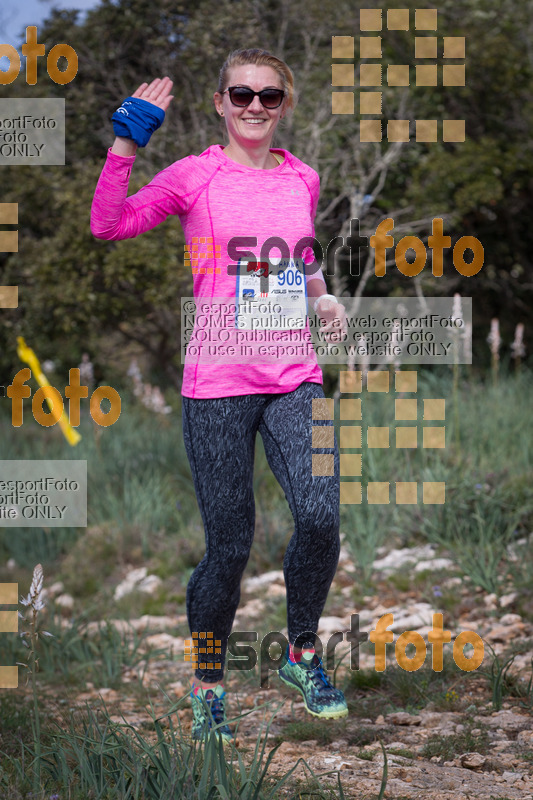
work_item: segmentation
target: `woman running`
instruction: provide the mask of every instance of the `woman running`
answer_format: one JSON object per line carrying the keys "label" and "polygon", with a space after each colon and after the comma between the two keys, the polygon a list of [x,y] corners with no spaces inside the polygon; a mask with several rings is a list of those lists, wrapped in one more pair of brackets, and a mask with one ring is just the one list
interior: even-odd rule
{"label": "woman running", "polygon": [[[115,240],[138,236],[175,213],[182,223],[192,268],[197,317],[185,360],[182,388],[183,435],[205,531],[206,553],[188,581],[186,601],[189,627],[200,655],[192,680],[193,738],[201,738],[214,724],[225,743],[234,739],[225,717],[224,667],[227,645],[240,598],[240,582],[249,557],[255,526],[253,483],[254,448],[257,431],[261,434],[268,463],[283,489],[296,525],[283,560],[287,597],[288,643],[278,673],[283,682],[302,693],[307,711],[318,717],[340,717],[348,714],[343,692],[333,687],[315,650],[316,633],[339,558],[339,455],[332,429],[319,440],[312,429],[318,425],[333,426],[333,422],[316,411],[325,406],[322,373],[312,346],[306,314],[308,298],[322,320],[327,340],[340,341],[345,335],[345,308],[329,293],[310,247],[300,247],[302,269],[287,261],[285,271],[259,255],[265,242],[275,236],[272,246],[295,255],[298,242],[314,235],[313,223],[319,196],[319,175],[287,150],[270,148],[278,123],[295,104],[293,74],[284,62],[262,49],[232,51],[221,70],[214,100],[216,111],[226,122],[228,145],[214,144],[198,156],[192,155],[171,164],[138,192],[127,197],[128,182],[138,145],[144,146],[160,124],[171,101],[172,81],[167,77],[142,84],[113,116],[116,137],[97,185],[91,213],[91,230],[97,238]],[[286,330],[277,330],[270,314],[260,320],[251,301],[269,297]],[[333,453],[333,474],[313,475],[312,450]],[[207,302],[207,332],[225,347],[200,348],[206,334],[205,316],[201,327],[196,323]],[[228,344],[246,341],[246,356],[232,360]],[[248,263],[235,257],[237,244],[248,251]],[[304,325],[293,327],[303,308]]]}

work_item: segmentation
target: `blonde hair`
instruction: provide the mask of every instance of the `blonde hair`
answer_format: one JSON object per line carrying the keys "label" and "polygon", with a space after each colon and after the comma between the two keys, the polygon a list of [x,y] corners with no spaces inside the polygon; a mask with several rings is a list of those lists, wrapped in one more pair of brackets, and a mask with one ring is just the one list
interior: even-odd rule
{"label": "blonde hair", "polygon": [[294,78],[291,70],[286,63],[266,50],[257,48],[233,50],[224,63],[219,73],[218,92],[222,94],[228,87],[229,80],[228,75],[229,70],[235,66],[242,66],[252,64],[260,66],[265,65],[270,67],[276,71],[281,80],[283,89],[286,94],[284,102],[287,110],[292,109],[296,106],[297,100],[297,95],[294,88]]}

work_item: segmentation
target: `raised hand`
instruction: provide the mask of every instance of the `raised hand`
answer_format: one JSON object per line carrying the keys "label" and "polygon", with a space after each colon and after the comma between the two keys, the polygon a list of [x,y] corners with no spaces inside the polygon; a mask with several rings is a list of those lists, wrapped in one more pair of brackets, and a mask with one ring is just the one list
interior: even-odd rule
{"label": "raised hand", "polygon": [[143,82],[133,94],[132,97],[136,97],[151,103],[157,106],[166,112],[173,97],[170,93],[174,82],[166,75],[163,79],[156,78],[149,84]]}
{"label": "raised hand", "polygon": [[[156,78],[149,84],[145,82],[141,84],[131,96],[145,101],[151,103],[166,112],[173,98],[170,93],[172,89],[173,83],[167,75],[163,78]],[[111,150],[115,154],[128,157],[136,154],[137,144],[130,139],[117,136]]]}

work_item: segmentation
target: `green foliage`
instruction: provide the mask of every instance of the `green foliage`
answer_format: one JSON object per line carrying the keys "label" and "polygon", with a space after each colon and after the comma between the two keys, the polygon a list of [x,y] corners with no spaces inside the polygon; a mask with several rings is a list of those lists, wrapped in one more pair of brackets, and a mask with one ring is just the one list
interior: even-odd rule
{"label": "green foliage", "polygon": [[[15,537],[10,529],[0,530],[0,552],[3,561],[14,557],[18,569],[31,569],[35,563],[55,564],[60,561],[57,577],[75,599],[75,603],[90,601],[96,619],[109,614],[110,592],[104,585],[114,572],[120,573],[126,563],[140,566],[147,563],[164,565],[177,596],[184,598],[180,582],[185,580],[184,570],[194,568],[205,553],[204,537],[188,464],[181,436],[181,422],[178,417],[172,424],[135,404],[123,393],[123,413],[113,428],[103,429],[100,437],[91,420],[84,418],[80,427],[82,435],[75,457],[88,461],[88,529],[61,529],[19,528]],[[72,458],[72,451],[58,429],[40,427],[27,412],[22,428],[13,428],[0,409],[5,458]],[[131,613],[126,603],[124,611]]]}
{"label": "green foliage", "polygon": [[511,507],[506,505],[500,496],[489,497],[483,496],[465,502],[465,492],[449,492],[449,501],[443,505],[440,513],[427,524],[426,531],[429,540],[444,546],[450,551],[461,570],[474,584],[483,588],[489,593],[499,591],[499,569],[520,518],[521,514]]}
{"label": "green foliage", "polygon": [[350,673],[350,685],[356,690],[360,692],[368,692],[379,688],[383,684],[384,674],[373,669],[369,669],[367,670],[356,670]]}
{"label": "green foliage", "polygon": [[405,758],[414,759],[416,758],[416,753],[408,749],[400,748],[389,748],[387,752],[393,755],[397,755]]}
{"label": "green foliage", "polygon": [[366,726],[358,726],[347,731],[345,737],[350,746],[359,747],[363,747],[379,740],[379,736],[386,732],[390,732],[390,729],[386,729],[380,728],[378,732],[374,727]]}
{"label": "green foliage", "polygon": [[280,742],[284,740],[295,741],[307,741],[316,740],[318,744],[322,745],[329,744],[340,736],[345,727],[341,722],[335,722],[332,724],[323,725],[321,721],[313,720],[293,722],[284,726],[283,731],[276,739]]}
{"label": "green foliage", "polygon": [[487,678],[492,694],[492,705],[493,711],[499,711],[502,706],[502,701],[504,696],[511,688],[511,682],[508,677],[509,670],[512,666],[517,654],[516,652],[504,657],[496,654],[491,646],[488,644],[492,657],[489,670],[480,671],[480,674]]}
{"label": "green foliage", "polygon": [[360,750],[357,754],[357,758],[359,758],[365,760],[372,761],[374,757],[375,753],[373,751],[367,750]]}
{"label": "green foliage", "polygon": [[316,741],[319,746],[324,746],[338,739],[345,740],[349,746],[363,747],[378,740],[378,734],[373,727],[357,725],[353,728],[346,720],[330,721],[324,726],[323,721],[313,720],[306,720],[289,723],[283,727],[282,732],[276,737],[276,741]]}
{"label": "green foliage", "polygon": [[[467,725],[464,732],[447,736],[436,734],[430,735],[421,753],[425,758],[440,757],[442,761],[447,761],[452,759],[457,755],[469,752],[474,752],[482,754],[488,752],[490,744],[489,737],[486,729],[482,728],[477,722],[475,726],[471,724]],[[474,727],[478,728],[481,732],[476,735],[471,734]]]}
{"label": "green foliage", "polygon": [[444,709],[449,709],[454,703],[455,697],[449,693],[450,685],[457,686],[459,682],[465,686],[473,673],[461,673],[453,660],[451,654],[445,652],[442,672],[433,670],[429,652],[426,661],[421,668],[413,672],[406,671],[399,666],[387,666],[380,689],[391,705],[413,711],[426,707],[430,703]]}
{"label": "green foliage", "polygon": [[377,557],[377,550],[385,541],[388,535],[386,519],[390,515],[381,507],[376,507],[363,504],[358,506],[348,505],[345,514],[345,521],[344,528],[347,543],[353,555],[358,575],[361,581],[363,590],[369,589],[371,582],[373,564]]}
{"label": "green foliage", "polygon": [[[158,717],[151,711],[153,731],[157,737],[144,738],[139,731],[126,723],[113,723],[105,706],[96,712],[87,704],[83,715],[72,715],[51,727],[54,734],[51,744],[42,746],[42,786],[51,791],[65,790],[74,791],[97,800],[117,800],[125,798],[142,797],[146,800],[170,800],[178,791],[181,798],[241,798],[245,800],[271,800],[278,796],[282,788],[290,785],[290,779],[301,762],[323,797],[331,796],[308,764],[301,758],[283,777],[275,779],[269,775],[270,766],[279,744],[266,753],[267,736],[278,707],[267,723],[262,725],[262,736],[258,736],[252,759],[247,764],[235,746],[231,746],[231,760],[216,732],[207,733],[204,742],[192,742],[182,731],[179,716],[177,730],[172,719],[188,700],[186,695],[171,706],[168,712]],[[20,776],[19,787],[24,788],[23,760],[6,754],[0,772],[0,785],[6,790],[13,785],[13,777]],[[24,749],[26,759],[31,758],[32,750],[28,744]],[[338,797],[345,797],[338,777]],[[248,714],[240,714],[237,721]]]}
{"label": "green foliage", "polygon": [[520,700],[520,705],[531,713],[533,712],[533,659],[531,659],[531,672],[526,686],[520,685],[514,688],[514,693],[523,699]]}
{"label": "green foliage", "polygon": [[31,727],[29,705],[20,702],[20,698],[15,696],[14,692],[4,690],[0,695],[0,718],[1,722],[0,737],[0,750],[10,755],[16,755],[20,750],[21,742],[27,739],[28,732]]}
{"label": "green foliage", "polygon": [[[489,591],[504,592],[501,582],[504,566],[517,586],[526,587],[531,573],[530,542],[518,544],[517,539],[528,536],[533,518],[533,492],[529,478],[532,462],[530,417],[523,415],[523,397],[528,396],[532,389],[530,372],[510,376],[495,387],[482,381],[460,378],[458,405],[462,429],[460,450],[451,447],[455,434],[451,400],[452,386],[446,371],[419,371],[419,397],[442,397],[446,399],[446,450],[432,451],[420,447],[410,452],[394,448],[370,450],[362,448],[365,480],[389,480],[392,501],[395,481],[444,481],[446,485],[446,502],[440,505],[399,506],[395,504],[371,506],[365,504],[341,507],[341,529],[345,534],[360,581],[368,587],[375,578],[372,572],[378,548],[390,540],[391,533],[402,546],[430,541],[442,548],[470,580]],[[386,395],[365,406],[365,422],[369,425],[389,425],[394,416],[394,396]],[[441,580],[400,574],[388,579],[401,591],[421,587],[424,582],[431,599],[432,586]],[[454,594],[446,590],[442,599],[442,607],[454,607]],[[418,425],[418,441],[422,439],[423,420]]]}
{"label": "green foliage", "polygon": [[[169,654],[165,648],[152,648],[144,649],[144,641],[149,633],[138,634],[133,628],[122,631],[109,622],[102,623],[98,632],[87,633],[88,611],[72,617],[68,626],[61,626],[57,615],[58,609],[51,604],[50,617],[46,620],[45,627],[52,635],[41,648],[39,655],[39,675],[51,685],[63,685],[67,683],[72,686],[83,685],[88,680],[96,687],[119,688],[124,668],[138,668],[141,680],[151,660],[158,656]],[[10,659],[10,663],[20,662],[25,656],[26,652],[19,638],[11,637],[3,647],[2,658]]]}

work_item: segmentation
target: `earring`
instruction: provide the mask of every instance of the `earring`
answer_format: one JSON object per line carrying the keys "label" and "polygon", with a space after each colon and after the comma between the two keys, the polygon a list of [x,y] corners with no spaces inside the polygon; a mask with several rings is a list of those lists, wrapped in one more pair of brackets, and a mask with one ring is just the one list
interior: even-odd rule
{"label": "earring", "polygon": [[224,116],[224,112],[220,112],[220,115],[223,116]]}

